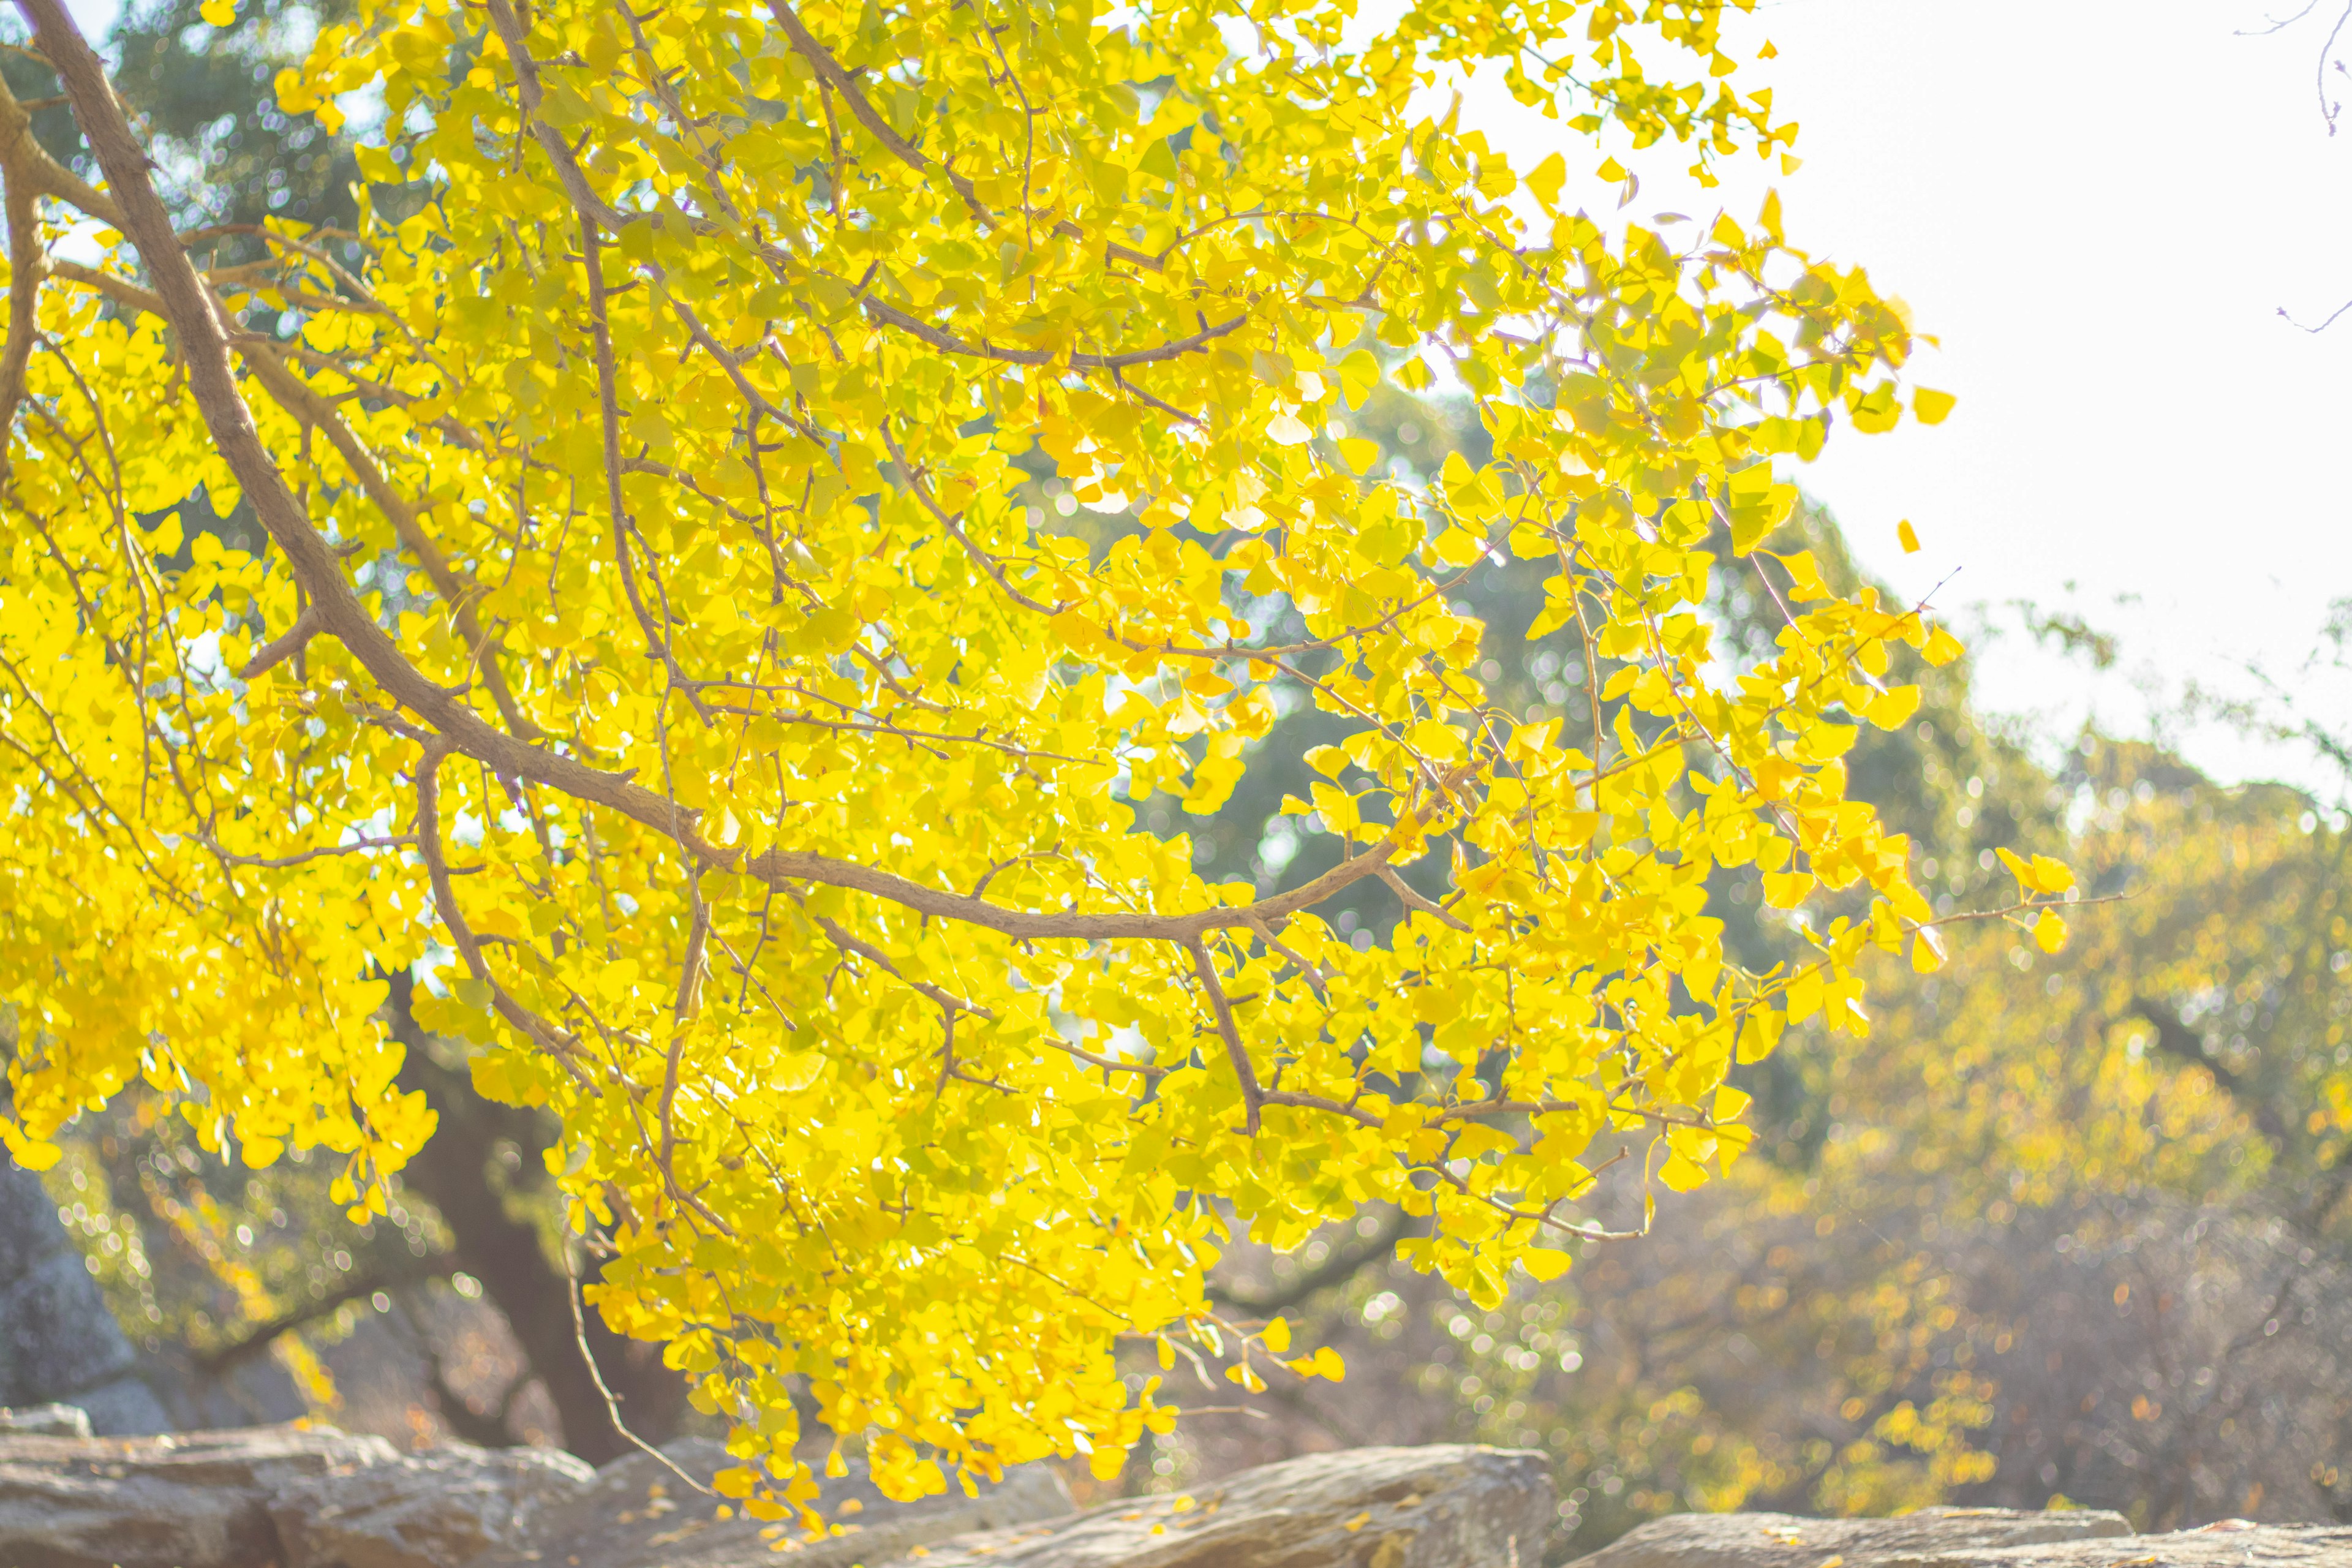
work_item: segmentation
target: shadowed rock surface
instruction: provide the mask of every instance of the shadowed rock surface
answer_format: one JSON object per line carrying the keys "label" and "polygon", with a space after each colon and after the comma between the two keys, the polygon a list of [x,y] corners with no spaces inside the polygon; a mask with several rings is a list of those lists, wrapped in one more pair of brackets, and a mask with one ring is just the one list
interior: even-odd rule
{"label": "shadowed rock surface", "polygon": [[[799,1529],[743,1519],[715,1520],[713,1500],[689,1489],[674,1471],[648,1455],[635,1453],[605,1465],[541,1552],[541,1561],[556,1568],[730,1568],[733,1564],[809,1568],[846,1568],[855,1563],[874,1565],[946,1538],[1070,1515],[1072,1501],[1059,1477],[1045,1466],[1025,1466],[1008,1472],[1003,1483],[967,1499],[960,1490],[912,1503],[892,1503],[874,1486],[858,1460],[843,1478],[823,1479],[815,1509],[847,1533],[813,1542]],[[680,1468],[705,1485],[719,1470],[738,1465],[717,1441],[695,1438],[667,1444],[663,1453]],[[779,1555],[772,1545],[788,1537],[797,1548]]]}
{"label": "shadowed rock surface", "polygon": [[350,1476],[371,1467],[396,1463],[397,1452],[381,1438],[353,1436],[332,1431],[269,1427],[152,1438],[116,1439],[0,1434],[0,1563],[14,1568],[249,1568],[285,1559],[267,1502],[281,1489],[312,1479]]}
{"label": "shadowed rock surface", "polygon": [[1827,1557],[1843,1557],[1845,1568],[1960,1568],[1992,1550],[2130,1536],[2131,1525],[2120,1513],[2093,1510],[2030,1511],[1998,1509],[1932,1508],[1893,1519],[1820,1519],[1773,1513],[1676,1514],[1639,1526],[1608,1547],[1578,1560],[1578,1568],[1818,1568]]}
{"label": "shadowed rock surface", "polygon": [[1310,1456],[1244,1472],[1181,1495],[1117,1501],[1063,1521],[947,1542],[894,1568],[1539,1568],[1554,1510],[1549,1460],[1538,1452],[1460,1446],[1354,1449]]}
{"label": "shadowed rock surface", "polygon": [[302,1477],[274,1488],[265,1505],[283,1552],[284,1568],[415,1568],[525,1560],[552,1530],[572,1516],[597,1473],[585,1462],[562,1451],[527,1448],[488,1449],[449,1444],[420,1454],[400,1455],[345,1472]]}
{"label": "shadowed rock surface", "polygon": [[101,1434],[155,1433],[173,1425],[155,1392],[136,1375],[138,1356],[114,1319],[37,1178],[0,1152],[0,1406],[38,1405],[51,1401],[71,1401]]}
{"label": "shadowed rock surface", "polygon": [[[757,1521],[714,1519],[714,1505],[650,1456],[632,1455],[598,1471],[568,1454],[544,1449],[484,1449],[457,1443],[404,1455],[382,1439],[288,1426],[128,1440],[78,1436],[79,1411],[54,1406],[0,1414],[0,1568],[481,1568],[536,1562],[578,1568],[693,1568],[733,1563],[772,1564],[781,1560]],[[838,1568],[880,1562],[944,1538],[1069,1513],[1069,1495],[1051,1470],[1027,1466],[975,1499],[953,1496],[899,1505],[882,1498],[859,1468],[826,1483],[819,1502],[848,1532],[789,1552],[793,1568]],[[719,1444],[692,1439],[671,1447],[671,1459],[702,1479],[730,1463]]]}
{"label": "shadowed rock surface", "polygon": [[1984,1552],[1971,1561],[1971,1568],[2352,1568],[2352,1525],[2259,1525],[2233,1519],[2183,1531],[2107,1540],[2017,1547]]}
{"label": "shadowed rock surface", "polygon": [[1572,1568],[1821,1568],[1831,1563],[1841,1568],[2352,1568],[2352,1525],[2258,1525],[2236,1519],[2178,1532],[2136,1536],[2119,1513],[2085,1510],[2037,1512],[2002,1510],[1931,1509],[1892,1520],[1823,1520],[1772,1514],[1677,1515],[1646,1523],[1611,1546],[1577,1561]]}
{"label": "shadowed rock surface", "polygon": [[[1013,1471],[999,1487],[900,1505],[882,1498],[860,1468],[824,1483],[817,1505],[839,1532],[810,1539],[798,1528],[727,1518],[660,1459],[635,1453],[597,1470],[562,1452],[449,1445],[404,1455],[382,1439],[289,1426],[139,1438],[89,1437],[79,1409],[55,1405],[0,1413],[0,1568],[1541,1568],[1554,1512],[1548,1458],[1537,1452],[1455,1446],[1349,1449],[1263,1466],[1177,1495],[1119,1501],[1075,1514],[1058,1476],[1041,1465]],[[1772,1514],[1680,1515],[1649,1522],[1575,1568],[2352,1568],[2352,1526],[2257,1526],[2236,1520],[2174,1534],[2134,1536],[2117,1513],[1936,1508],[1894,1520],[1822,1520]],[[730,1464],[719,1444],[689,1438],[665,1450],[670,1462],[700,1481]]]}

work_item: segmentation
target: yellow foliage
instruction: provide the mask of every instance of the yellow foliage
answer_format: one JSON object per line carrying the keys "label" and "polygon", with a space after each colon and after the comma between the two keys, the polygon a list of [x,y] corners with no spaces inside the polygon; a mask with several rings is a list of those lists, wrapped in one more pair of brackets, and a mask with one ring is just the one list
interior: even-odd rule
{"label": "yellow foliage", "polygon": [[[1887,426],[1910,331],[1864,280],[1789,247],[1776,207],[1695,249],[1510,205],[1518,180],[1482,138],[1409,107],[1432,69],[1489,62],[1530,102],[1569,96],[1580,132],[1769,149],[1769,96],[1645,78],[1620,35],[1635,6],[1426,0],[1361,49],[1341,47],[1346,6],[1261,5],[1244,54],[1217,12],[680,1],[642,19],[588,4],[366,0],[279,89],[291,113],[373,89],[404,139],[362,154],[373,179],[421,181],[432,199],[354,237],[272,230],[273,264],[207,276],[171,228],[141,151],[57,0],[27,0],[109,184],[98,193],[16,139],[8,186],[104,224],[102,259],[17,272],[0,394],[10,437],[0,595],[2,999],[20,1021],[5,1143],[37,1165],[77,1113],[137,1083],[173,1100],[208,1148],[264,1165],[289,1148],[340,1152],[354,1215],[434,1131],[384,1022],[390,976],[417,973],[416,1021],[473,1041],[480,1090],[561,1116],[562,1190],[617,1249],[591,1298],[620,1331],[656,1341],[769,1480],[795,1483],[793,1374],[898,1497],[1055,1452],[1105,1466],[1166,1415],[1154,1387],[1131,1396],[1110,1353],[1118,1334],[1220,1334],[1202,1286],[1232,1220],[1291,1238],[1374,1198],[1432,1219],[1416,1260],[1483,1300],[1583,1234],[1584,1145],[1604,1127],[1674,1129],[1658,1176],[1680,1191],[1736,1149],[1707,1110],[1735,1053],[1769,1045],[1792,1010],[1862,1034],[1861,942],[1927,921],[1906,848],[1844,791],[1854,722],[1901,723],[1916,698],[1881,686],[1890,645],[1958,652],[1920,614],[1831,592],[1807,553],[1779,558],[1800,603],[1773,657],[1735,672],[1706,646],[1711,534],[1754,552],[1794,504],[1766,460],[1815,448],[1835,409]],[[1209,885],[1133,809],[1162,790],[1205,812],[1228,797],[1286,692],[1352,730],[1311,807],[1337,868],[1287,893]],[[1507,549],[1549,569],[1548,604],[1615,665],[1585,735],[1494,709],[1473,674],[1482,628],[1446,601],[1452,574]],[[1382,380],[1429,385],[1441,366],[1473,396],[1497,455],[1428,486],[1370,471],[1329,433]],[[1706,878],[1754,860],[1790,909],[1829,889],[1879,910],[1820,930],[1805,966],[1753,975],[1726,962]],[[1410,911],[1390,947],[1359,952],[1314,910],[1370,878]],[[1133,520],[1099,551],[1045,527],[1031,476],[1045,468],[1089,509]],[[1639,15],[1717,77],[1720,5],[1650,3]],[[220,514],[247,505],[268,543],[247,552],[181,521],[198,489]],[[1306,618],[1303,640],[1270,643],[1238,606],[1279,594]],[[301,321],[294,339],[224,329],[264,305]],[[1397,873],[1423,859],[1450,872],[1435,898]]]}

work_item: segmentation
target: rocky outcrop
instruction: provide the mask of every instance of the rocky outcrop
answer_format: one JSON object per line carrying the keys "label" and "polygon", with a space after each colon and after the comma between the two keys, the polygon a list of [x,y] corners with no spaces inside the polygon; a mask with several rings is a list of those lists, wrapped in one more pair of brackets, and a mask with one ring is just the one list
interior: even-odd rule
{"label": "rocky outcrop", "polygon": [[1258,1468],[1182,1494],[1110,1503],[1060,1521],[935,1544],[919,1561],[919,1568],[1540,1568],[1554,1510],[1549,1461],[1541,1453],[1461,1446],[1365,1448],[1318,1455]]}
{"label": "rocky outcrop", "polygon": [[[651,1456],[630,1456],[598,1471],[562,1452],[450,1445],[404,1455],[382,1439],[288,1426],[142,1439],[90,1438],[73,1410],[55,1407],[0,1414],[0,1568],[499,1568],[530,1562],[574,1568],[705,1568],[779,1562],[772,1548],[784,1531],[740,1518],[718,1521],[713,1505]],[[888,1502],[856,1468],[826,1484],[819,1504],[845,1531],[826,1541],[794,1543],[793,1568],[841,1568],[901,1555],[931,1542],[1069,1513],[1071,1503],[1057,1477],[1038,1466],[1013,1472],[1000,1487],[906,1505]],[[668,1458],[699,1480],[730,1463],[719,1445],[692,1439],[673,1447]]]}
{"label": "rocky outcrop", "polygon": [[1963,1568],[1992,1550],[2129,1536],[2132,1527],[2121,1514],[2104,1510],[2026,1511],[1999,1509],[1933,1508],[1892,1519],[1820,1519],[1773,1513],[1675,1514],[1642,1524],[1610,1546],[1578,1561],[1578,1568],[1818,1568],[1828,1558],[1841,1558],[1844,1568]]}
{"label": "rocky outcrop", "polygon": [[97,1431],[114,1435],[166,1431],[172,1424],[155,1393],[135,1374],[137,1354],[115,1321],[38,1179],[0,1153],[0,1406],[33,1405],[64,1400],[83,1410]]}
{"label": "rocky outcrop", "polygon": [[561,1451],[524,1448],[489,1449],[453,1445],[299,1479],[273,1487],[263,1504],[278,1541],[284,1568],[457,1568],[464,1563],[526,1561],[553,1530],[573,1516],[597,1474],[587,1463]]}
{"label": "rocky outcrop", "polygon": [[[712,1504],[681,1479],[678,1470],[705,1486],[719,1470],[739,1464],[715,1441],[686,1438],[663,1449],[668,1464],[641,1453],[605,1465],[541,1550],[541,1561],[557,1568],[849,1568],[853,1563],[876,1565],[947,1538],[1067,1516],[1073,1504],[1058,1476],[1045,1466],[1023,1466],[969,1499],[961,1490],[911,1503],[894,1503],[881,1496],[860,1463],[851,1463],[845,1477],[823,1479],[814,1508],[844,1533],[810,1541],[800,1529],[743,1519],[716,1520]],[[772,1547],[788,1537],[793,1549],[780,1557]]]}
{"label": "rocky outcrop", "polygon": [[2104,1510],[2078,1510],[2037,1512],[1986,1509],[1931,1509],[1894,1519],[1826,1520],[1763,1513],[1669,1516],[1637,1528],[1608,1548],[1578,1560],[1572,1568],[2352,1568],[2352,1526],[2261,1525],[2233,1520],[2183,1531],[2136,1536],[2122,1515]]}
{"label": "rocky outcrop", "polygon": [[2352,1568],[2352,1525],[2261,1525],[2232,1519],[2188,1531],[2106,1541],[2086,1541],[2014,1547],[1984,1552],[1971,1562],[1970,1568]]}
{"label": "rocky outcrop", "polygon": [[[825,1533],[727,1516],[695,1488],[730,1463],[719,1444],[690,1439],[594,1469],[560,1452],[447,1446],[404,1455],[382,1439],[289,1426],[145,1438],[90,1437],[79,1409],[0,1410],[0,1568],[1541,1568],[1554,1514],[1548,1458],[1539,1453],[1467,1447],[1350,1449],[1269,1465],[1177,1494],[1119,1501],[1075,1513],[1056,1475],[1035,1465],[1010,1473],[1000,1485],[903,1505],[885,1500],[859,1468],[824,1483],[815,1505],[829,1521]],[[2352,1527],[2220,1524],[2168,1535],[2134,1536],[2116,1513],[1935,1509],[1892,1520],[1821,1520],[1773,1514],[1677,1515],[1644,1525],[1574,1568],[2352,1568]]]}
{"label": "rocky outcrop", "polygon": [[0,1563],[13,1568],[246,1568],[285,1561],[276,1524],[268,1511],[270,1498],[308,1479],[345,1476],[397,1461],[397,1453],[381,1438],[273,1427],[143,1439],[107,1439],[0,1433]]}

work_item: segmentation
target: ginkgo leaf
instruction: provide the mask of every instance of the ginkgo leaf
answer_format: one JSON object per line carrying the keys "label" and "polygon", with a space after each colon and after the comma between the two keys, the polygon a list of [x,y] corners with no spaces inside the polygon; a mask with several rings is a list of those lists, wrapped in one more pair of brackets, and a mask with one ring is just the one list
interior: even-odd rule
{"label": "ginkgo leaf", "polygon": [[1538,1281],[1548,1283],[1560,1279],[1570,1271],[1574,1260],[1571,1255],[1564,1252],[1543,1250],[1531,1250],[1523,1254],[1518,1260],[1520,1267]]}
{"label": "ginkgo leaf", "polygon": [[1957,397],[1953,395],[1923,387],[1915,389],[1913,396],[1914,416],[1923,424],[1931,426],[1940,424],[1948,415],[1957,403]]}
{"label": "ginkgo leaf", "polygon": [[1339,363],[1338,369],[1344,395],[1351,407],[1360,407],[1381,382],[1382,374],[1379,361],[1367,350],[1360,348],[1348,354]]}
{"label": "ginkgo leaf", "polygon": [[2032,929],[2036,943],[2046,952],[2056,952],[2064,947],[2068,935],[2068,929],[2064,921],[2053,910],[2045,908],[2037,915]]}
{"label": "ginkgo leaf", "polygon": [[1557,151],[1549,154],[1525,175],[1525,183],[1528,190],[1548,211],[1555,209],[1559,191],[1566,178],[1567,168],[1565,161]]}

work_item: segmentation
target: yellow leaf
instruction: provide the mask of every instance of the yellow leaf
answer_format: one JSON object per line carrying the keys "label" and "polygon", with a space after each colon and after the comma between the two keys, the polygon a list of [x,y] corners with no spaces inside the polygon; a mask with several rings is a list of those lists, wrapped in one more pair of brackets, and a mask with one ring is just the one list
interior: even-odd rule
{"label": "yellow leaf", "polygon": [[[404,184],[406,176],[384,148],[363,144],[353,148],[354,157],[364,178],[375,184]],[[207,0],[207,10],[215,5],[227,8],[228,0]]]}
{"label": "yellow leaf", "polygon": [[1767,872],[1762,875],[1766,903],[1770,908],[1786,910],[1796,908],[1815,886],[1815,877],[1799,872]]}
{"label": "yellow leaf", "polygon": [[2068,934],[2066,923],[2054,910],[2045,908],[2038,915],[2032,928],[2033,937],[2043,952],[2054,953],[2064,946]]}
{"label": "yellow leaf", "polygon": [[1921,694],[1916,684],[1889,689],[1875,695],[1864,705],[1864,715],[1872,724],[1883,730],[1894,730],[1908,721],[1918,709]]}
{"label": "yellow leaf", "polygon": [[1800,551],[1779,558],[1789,572],[1792,581],[1792,595],[1801,601],[1825,599],[1834,596],[1822,576],[1814,556],[1811,551]]}
{"label": "yellow leaf", "polygon": [[2064,863],[2050,857],[2034,854],[2028,864],[2026,875],[2035,890],[2050,894],[2063,893],[2074,885],[2074,877],[2070,868]]}
{"label": "yellow leaf", "polygon": [[1519,1265],[1533,1278],[1539,1281],[1548,1283],[1558,1279],[1569,1272],[1573,1263],[1571,1255],[1559,1251],[1531,1249],[1518,1257]]}
{"label": "yellow leaf", "polygon": [[1660,1165],[1659,1179],[1675,1193],[1687,1193],[1701,1185],[1707,1179],[1704,1168],[1675,1151]]}
{"label": "yellow leaf", "polygon": [[1381,383],[1382,373],[1380,362],[1367,350],[1360,348],[1349,354],[1337,367],[1343,395],[1350,408],[1360,408],[1371,393]]}
{"label": "yellow leaf", "polygon": [[1566,176],[1566,163],[1559,153],[1554,152],[1542,160],[1525,178],[1525,184],[1547,210],[1555,209],[1559,194]]}
{"label": "yellow leaf", "polygon": [[1953,395],[1920,387],[1914,392],[1913,409],[1916,417],[1923,424],[1931,426],[1940,424],[1955,406],[1957,399]]}
{"label": "yellow leaf", "polygon": [[1916,553],[1921,548],[1918,537],[1911,521],[1907,519],[1900,521],[1897,528],[1898,540],[1905,553]]}
{"label": "yellow leaf", "polygon": [[1934,973],[1942,968],[1946,957],[1939,934],[1931,928],[1921,927],[1915,931],[1911,952],[1911,966],[1916,973]]}
{"label": "yellow leaf", "polygon": [[62,1157],[62,1148],[49,1142],[22,1139],[15,1135],[11,1134],[6,1141],[10,1154],[17,1164],[28,1171],[37,1173],[53,1168]]}
{"label": "yellow leaf", "polygon": [[205,0],[200,8],[200,15],[203,20],[216,28],[225,28],[235,23],[236,13],[233,0]]}

